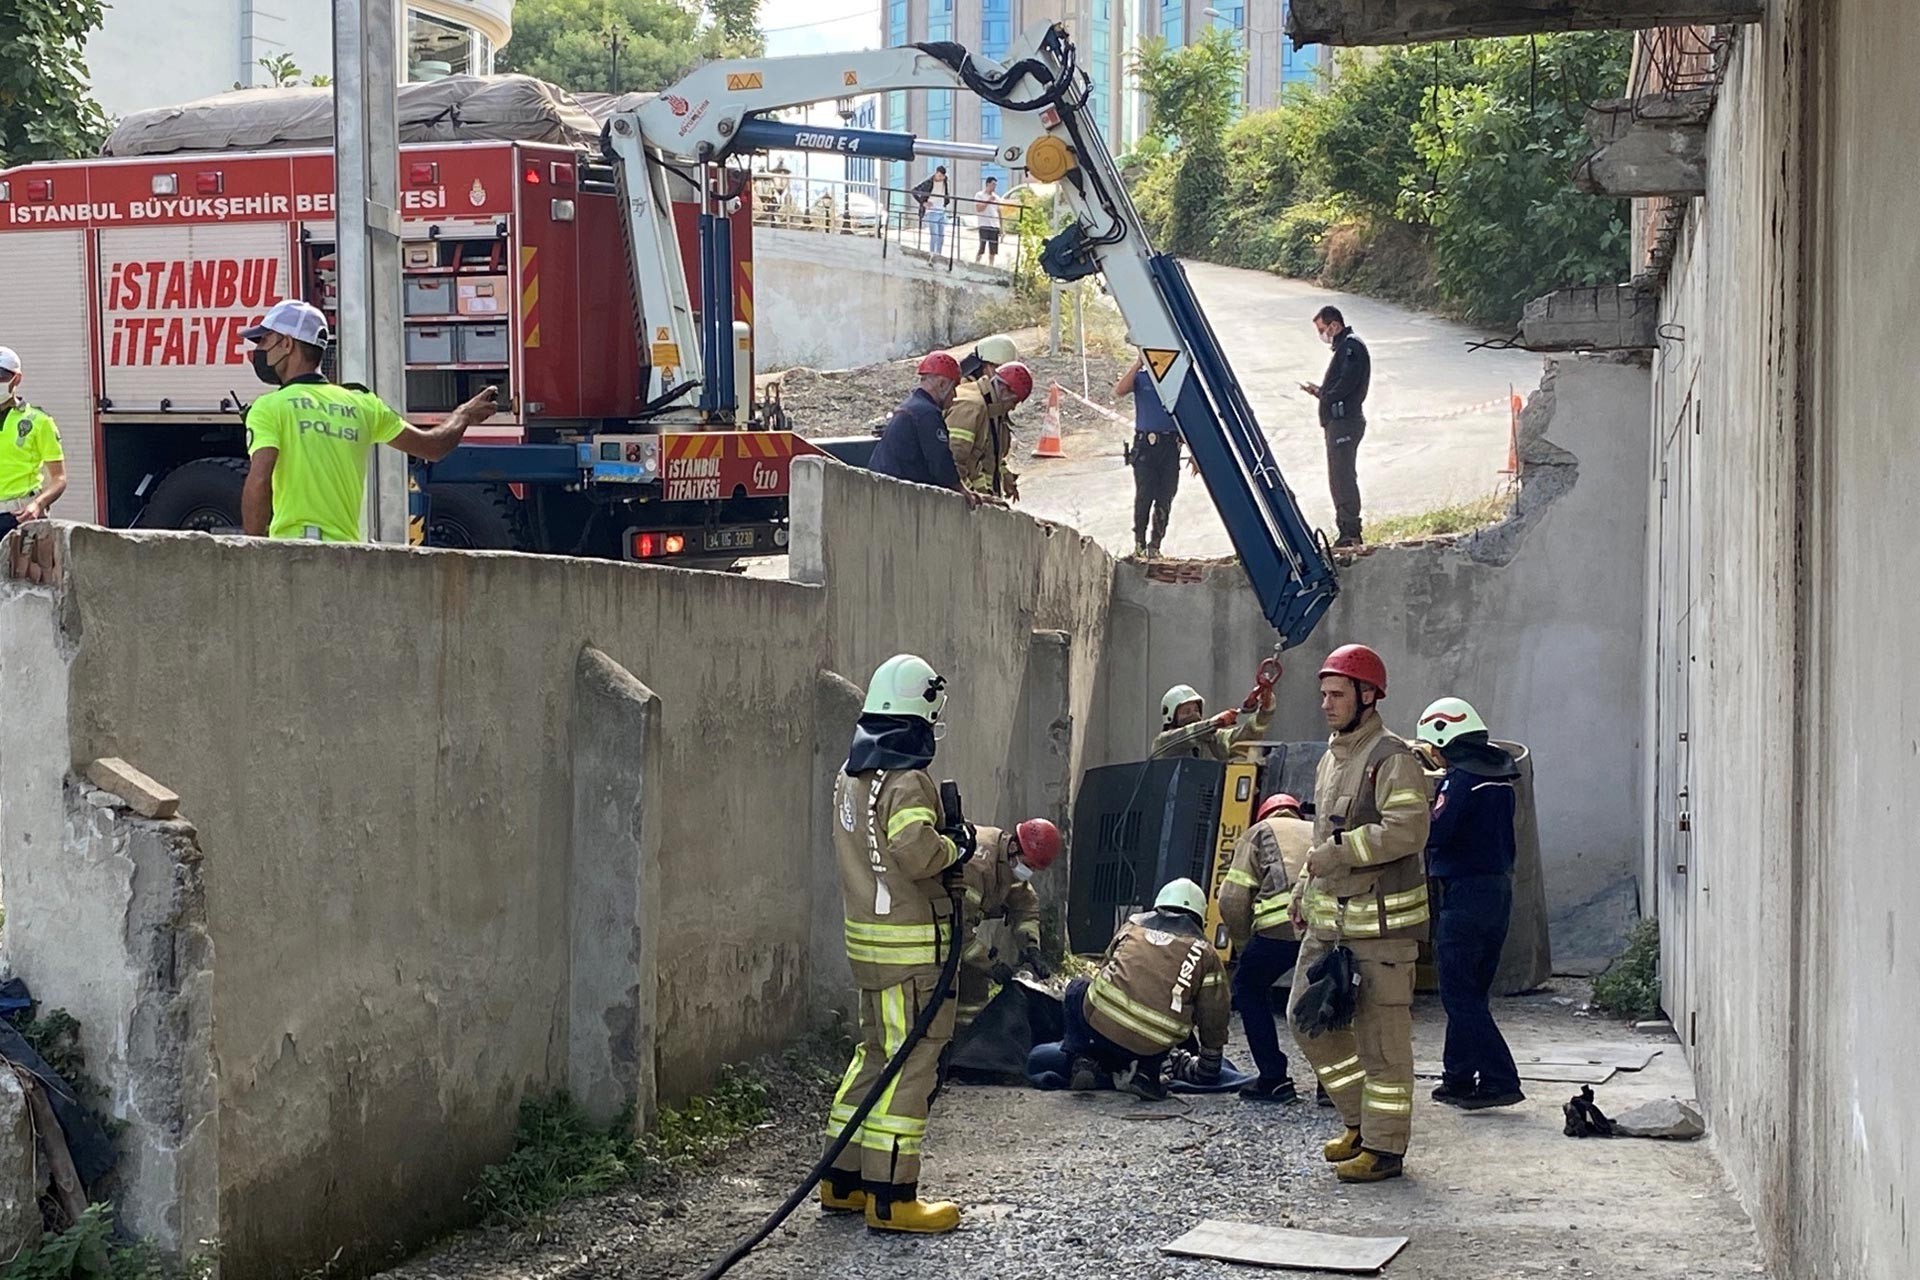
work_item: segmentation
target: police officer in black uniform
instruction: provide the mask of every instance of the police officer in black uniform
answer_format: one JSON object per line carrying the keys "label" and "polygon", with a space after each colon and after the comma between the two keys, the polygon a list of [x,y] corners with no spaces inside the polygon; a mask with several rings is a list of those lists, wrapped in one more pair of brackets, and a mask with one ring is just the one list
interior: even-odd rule
{"label": "police officer in black uniform", "polygon": [[1326,437],[1330,489],[1336,512],[1337,538],[1335,547],[1360,547],[1362,540],[1361,501],[1356,472],[1357,450],[1365,432],[1364,402],[1370,386],[1371,364],[1367,347],[1346,324],[1338,307],[1324,306],[1312,319],[1321,339],[1333,348],[1330,363],[1322,383],[1302,383],[1300,389],[1319,400],[1319,418]]}

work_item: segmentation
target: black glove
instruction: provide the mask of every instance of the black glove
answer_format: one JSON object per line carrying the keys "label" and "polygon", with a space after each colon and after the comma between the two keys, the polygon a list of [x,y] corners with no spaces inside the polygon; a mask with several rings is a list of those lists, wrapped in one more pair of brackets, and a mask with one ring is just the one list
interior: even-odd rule
{"label": "black glove", "polygon": [[990,977],[993,982],[1003,986],[1012,981],[1015,973],[1014,968],[1003,961],[995,961],[990,970]]}
{"label": "black glove", "polygon": [[1222,1050],[1210,1049],[1202,1052],[1197,1059],[1194,1070],[1195,1083],[1202,1085],[1218,1084],[1222,1067]]}
{"label": "black glove", "polygon": [[1037,978],[1043,980],[1051,977],[1050,967],[1046,964],[1037,946],[1030,946],[1022,950],[1019,958],[1020,964],[1026,968]]}
{"label": "black glove", "polygon": [[977,850],[977,834],[974,824],[963,822],[957,826],[942,832],[954,841],[959,854],[952,865],[958,867],[969,861]]}

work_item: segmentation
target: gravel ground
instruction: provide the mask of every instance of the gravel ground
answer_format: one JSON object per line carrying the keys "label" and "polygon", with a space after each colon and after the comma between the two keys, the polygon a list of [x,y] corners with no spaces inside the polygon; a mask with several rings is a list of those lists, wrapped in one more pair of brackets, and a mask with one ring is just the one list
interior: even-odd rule
{"label": "gravel ground", "polygon": [[[1757,1274],[1750,1228],[1706,1143],[1572,1141],[1561,1135],[1559,1107],[1575,1086],[1536,1083],[1519,1109],[1468,1115],[1427,1102],[1421,1085],[1406,1179],[1374,1187],[1344,1188],[1333,1179],[1317,1148],[1339,1129],[1333,1113],[1308,1104],[1284,1108],[1250,1105],[1228,1096],[1144,1104],[1118,1094],[1066,1095],[1011,1088],[953,1088],[936,1103],[925,1183],[928,1193],[956,1198],[967,1208],[961,1231],[942,1238],[900,1239],[869,1232],[856,1219],[824,1216],[809,1202],[731,1275],[877,1280],[900,1277],[1124,1277],[1128,1280],[1258,1275],[1223,1263],[1168,1257],[1159,1247],[1208,1216],[1359,1234],[1405,1234],[1413,1241],[1385,1273],[1397,1280],[1510,1280],[1517,1277],[1666,1277],[1711,1280]],[[505,1277],[692,1276],[773,1208],[816,1155],[828,1088],[790,1072],[774,1082],[777,1120],[704,1173],[656,1193],[614,1196],[565,1209],[534,1238],[473,1233],[393,1274],[417,1279],[492,1280]],[[1547,1044],[1635,1039],[1624,1025],[1576,1014],[1549,994],[1500,1002],[1499,1015],[1518,1054]],[[1669,1042],[1647,1071],[1619,1075],[1597,1093],[1612,1113],[1649,1098],[1692,1095],[1679,1047]],[[1420,1053],[1437,1054],[1442,1023],[1437,1006],[1424,996],[1417,1011]],[[1307,1067],[1295,1058],[1295,1079],[1307,1083]]]}

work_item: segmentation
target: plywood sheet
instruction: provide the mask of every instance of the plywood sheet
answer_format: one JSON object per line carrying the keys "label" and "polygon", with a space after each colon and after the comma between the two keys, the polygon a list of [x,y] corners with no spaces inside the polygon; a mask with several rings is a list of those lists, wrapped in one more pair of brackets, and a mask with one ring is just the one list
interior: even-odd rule
{"label": "plywood sheet", "polygon": [[1274,1268],[1354,1274],[1376,1274],[1409,1243],[1408,1237],[1359,1237],[1208,1218],[1179,1238],[1162,1246],[1163,1252]]}

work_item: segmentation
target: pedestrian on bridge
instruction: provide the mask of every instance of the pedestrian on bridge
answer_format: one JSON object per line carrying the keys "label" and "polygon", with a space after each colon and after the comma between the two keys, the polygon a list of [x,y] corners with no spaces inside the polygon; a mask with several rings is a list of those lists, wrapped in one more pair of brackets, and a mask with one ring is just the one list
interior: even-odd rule
{"label": "pedestrian on bridge", "polygon": [[1319,420],[1325,434],[1330,490],[1336,513],[1337,538],[1334,546],[1356,548],[1362,545],[1361,498],[1356,474],[1357,451],[1366,430],[1364,406],[1370,385],[1371,366],[1369,349],[1345,322],[1340,309],[1330,305],[1322,307],[1312,320],[1321,340],[1332,348],[1332,356],[1322,383],[1300,383],[1301,389],[1319,401]]}
{"label": "pedestrian on bridge", "polygon": [[5,386],[0,406],[0,537],[23,523],[42,518],[67,487],[64,458],[58,427],[49,415],[20,398],[18,391],[22,378],[21,360],[13,349],[0,346],[0,384]]}
{"label": "pedestrian on bridge", "polygon": [[433,462],[454,451],[470,425],[492,415],[498,391],[489,385],[432,428],[414,427],[368,390],[331,384],[319,368],[331,335],[323,313],[303,300],[283,300],[270,308],[260,323],[241,332],[254,345],[249,355],[255,375],[275,388],[251,403],[246,414],[247,447],[251,460],[242,495],[243,527],[248,536],[342,542],[365,541],[363,513],[368,461],[375,445],[386,444],[412,456]]}

